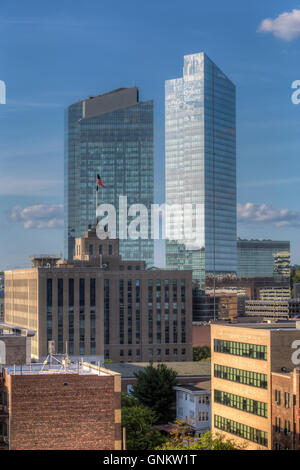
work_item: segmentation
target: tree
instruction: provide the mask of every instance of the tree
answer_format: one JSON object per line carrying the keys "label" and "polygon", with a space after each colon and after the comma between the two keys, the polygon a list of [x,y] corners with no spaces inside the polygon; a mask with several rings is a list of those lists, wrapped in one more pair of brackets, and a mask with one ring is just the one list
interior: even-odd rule
{"label": "tree", "polygon": [[237,444],[234,440],[228,439],[223,435],[219,434],[213,437],[210,431],[204,434],[197,439],[193,438],[193,432],[187,424],[181,421],[176,421],[174,429],[170,433],[169,440],[158,447],[157,450],[245,450],[246,445]]}
{"label": "tree", "polygon": [[193,350],[193,361],[199,361],[207,359],[211,357],[211,351],[209,346],[200,346],[198,347],[194,347]]}
{"label": "tree", "polygon": [[163,443],[166,439],[160,432],[158,429],[153,428],[153,426],[157,421],[157,416],[152,410],[142,405],[138,404],[137,400],[122,393],[122,427],[125,427],[126,431],[126,448],[129,450],[152,450]]}
{"label": "tree", "polygon": [[135,376],[137,380],[131,393],[139,402],[141,404],[148,407],[152,410],[156,412],[159,424],[166,423],[174,418],[175,412],[176,393],[173,387],[177,385],[177,373],[172,369],[163,364],[159,364],[156,368],[151,364],[142,371],[135,373]]}

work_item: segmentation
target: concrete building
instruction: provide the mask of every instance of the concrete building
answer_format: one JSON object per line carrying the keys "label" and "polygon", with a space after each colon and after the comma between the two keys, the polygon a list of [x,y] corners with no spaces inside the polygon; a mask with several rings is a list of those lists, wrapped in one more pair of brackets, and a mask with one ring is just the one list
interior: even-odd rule
{"label": "concrete building", "polygon": [[97,362],[109,358],[116,362],[141,361],[192,361],[192,271],[178,271],[154,269],[146,269],[144,261],[123,261],[119,253],[119,241],[115,239],[101,239],[97,237],[95,230],[91,228],[82,237],[75,240],[75,255],[73,261],[60,260],[55,257],[37,256],[32,257],[33,268],[5,271],[5,322],[17,326],[36,330],[36,334],[32,340],[32,357],[36,360],[47,357],[49,341],[54,341],[56,353],[66,353],[66,345],[73,360],[84,358],[91,362]]}
{"label": "concrete building", "polygon": [[34,364],[27,366],[7,367],[0,377],[0,439],[2,447],[14,450],[121,450],[121,378],[117,373],[86,363],[63,365],[51,365]]}
{"label": "concrete building", "polygon": [[267,300],[250,300],[246,301],[245,306],[245,315],[251,317],[249,316],[262,317],[268,319],[287,319],[300,316],[300,300],[292,299],[288,300]]}
{"label": "concrete building", "polygon": [[247,445],[246,449],[273,449],[273,436],[274,436],[272,399],[274,386],[272,374],[291,371],[295,368],[293,356],[295,340],[299,342],[300,338],[300,330],[295,323],[289,322],[280,324],[211,325],[212,365],[212,432],[223,432],[227,437]]}
{"label": "concrete building", "polygon": [[199,436],[211,430],[211,381],[206,382],[201,382],[194,385],[185,385],[173,387],[176,391],[176,419],[183,421],[190,425],[195,432],[195,436]]}

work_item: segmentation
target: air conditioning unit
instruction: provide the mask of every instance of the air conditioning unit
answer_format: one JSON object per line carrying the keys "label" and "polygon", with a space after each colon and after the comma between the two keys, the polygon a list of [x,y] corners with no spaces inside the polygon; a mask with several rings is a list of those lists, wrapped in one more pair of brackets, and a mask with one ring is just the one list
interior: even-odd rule
{"label": "air conditioning unit", "polygon": [[9,440],[7,436],[6,435],[3,439],[4,442],[8,444],[9,442]]}

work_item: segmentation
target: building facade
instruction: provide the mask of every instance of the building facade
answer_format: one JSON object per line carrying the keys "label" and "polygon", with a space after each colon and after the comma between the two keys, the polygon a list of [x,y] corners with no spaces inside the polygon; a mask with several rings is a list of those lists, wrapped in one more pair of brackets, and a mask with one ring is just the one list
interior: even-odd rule
{"label": "building facade", "polygon": [[32,340],[32,355],[34,359],[44,358],[48,354],[48,341],[54,341],[56,350],[59,354],[67,352],[75,360],[84,359],[95,362],[108,358],[116,362],[157,361],[187,361],[192,360],[192,275],[190,271],[175,271],[155,269],[146,269],[144,261],[123,261],[119,253],[119,239],[99,239],[94,229],[90,228],[83,237],[75,240],[75,255],[73,261],[52,259],[48,256],[44,257],[33,257],[33,268],[5,272],[6,298],[5,321],[9,324],[36,330],[36,334]]}
{"label": "building facade", "polygon": [[245,316],[251,316],[267,318],[280,319],[286,319],[300,317],[300,300],[294,299],[290,299],[288,300],[274,300],[270,301],[258,300],[251,300],[246,301],[245,306]]}
{"label": "building facade", "polygon": [[246,450],[269,450],[273,449],[274,428],[273,423],[274,419],[272,406],[273,386],[273,373],[278,373],[292,371],[295,366],[293,361],[294,341],[300,341],[300,330],[295,323],[289,322],[280,324],[269,324],[211,325],[212,371],[212,431],[224,433],[228,438],[236,440],[238,444],[246,445]]}
{"label": "building facade", "polygon": [[299,368],[296,368],[292,371],[276,373],[272,373],[272,416],[273,438],[273,450],[300,450],[300,381]]}
{"label": "building facade", "polygon": [[182,385],[174,387],[176,391],[176,419],[186,422],[195,432],[196,436],[199,436],[211,430],[211,384],[209,380],[208,382],[201,382],[194,385],[191,384],[187,385]]}
{"label": "building facade", "polygon": [[149,236],[150,234],[150,208],[154,201],[153,134],[153,101],[140,102],[138,87],[120,89],[75,103],[67,108],[65,118],[65,258],[73,259],[75,238],[82,236],[88,224],[95,224],[96,202],[95,193],[97,173],[101,175],[105,188],[99,188],[98,204],[112,204],[116,210],[117,236],[120,240],[120,253],[124,259],[137,260],[145,260],[150,267],[154,262],[154,244],[150,236],[146,239],[128,239],[119,229],[119,215],[126,211],[123,207],[119,210],[119,196],[127,197],[127,205],[144,204],[149,211]]}
{"label": "building facade", "polygon": [[[219,273],[236,273],[237,265],[236,234],[236,105],[235,86],[225,75],[203,52],[184,57],[183,77],[165,81],[165,103],[166,205],[175,205],[171,212],[166,209],[166,266],[171,269],[189,269],[193,270],[194,290],[194,320],[201,318],[211,319],[214,315],[205,311],[206,304],[200,300],[205,291],[205,280],[207,272],[215,275]],[[183,231],[182,215],[185,204],[193,204],[190,211],[191,229],[188,233]],[[182,227],[181,233],[178,233],[178,227]]]}
{"label": "building facade", "polygon": [[289,278],[290,274],[290,241],[258,240],[246,240],[238,239],[237,245],[238,249],[238,276],[243,277],[282,277]]}
{"label": "building facade", "polygon": [[87,363],[79,363],[64,367],[52,365],[34,364],[29,366],[7,367],[0,376],[0,446],[12,450],[121,450],[121,378],[119,374]]}

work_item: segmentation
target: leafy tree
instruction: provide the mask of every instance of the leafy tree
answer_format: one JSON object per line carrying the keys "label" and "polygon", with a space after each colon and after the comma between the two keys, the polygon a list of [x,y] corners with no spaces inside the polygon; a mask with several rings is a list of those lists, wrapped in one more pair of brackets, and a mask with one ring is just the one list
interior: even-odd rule
{"label": "leafy tree", "polygon": [[151,364],[143,370],[136,373],[135,374],[137,380],[132,390],[131,395],[137,399],[139,403],[150,408],[151,410],[155,411],[158,417],[158,423],[166,423],[174,418],[175,412],[176,393],[173,387],[177,385],[177,374],[173,369],[169,368],[164,364],[160,364],[156,367]]}
{"label": "leafy tree", "polygon": [[194,347],[193,350],[193,361],[199,361],[207,359],[211,357],[211,351],[209,346],[200,346],[198,347]]}
{"label": "leafy tree", "polygon": [[125,427],[126,431],[126,448],[129,450],[152,450],[163,443],[166,439],[158,429],[153,428],[153,426],[157,421],[157,416],[152,410],[142,405],[138,404],[137,400],[129,396],[125,397],[122,393],[122,427]]}
{"label": "leafy tree", "polygon": [[245,450],[246,445],[240,445],[231,439],[227,439],[224,435],[218,434],[213,437],[211,432],[207,432],[197,439],[194,438],[192,429],[185,423],[181,421],[176,421],[174,429],[170,433],[169,440],[158,447],[157,450],[228,450]]}
{"label": "leafy tree", "polygon": [[105,360],[104,358],[104,363],[113,363],[113,360],[108,358],[106,358]]}

